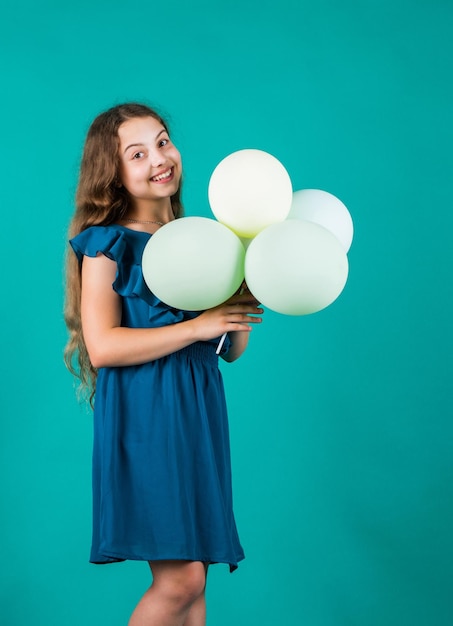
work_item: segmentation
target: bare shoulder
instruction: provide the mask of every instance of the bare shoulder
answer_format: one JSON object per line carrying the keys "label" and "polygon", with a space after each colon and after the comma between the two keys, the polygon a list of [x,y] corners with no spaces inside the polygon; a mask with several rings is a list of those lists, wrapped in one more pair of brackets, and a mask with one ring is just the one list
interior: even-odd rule
{"label": "bare shoulder", "polygon": [[82,287],[85,285],[94,283],[96,285],[103,284],[107,281],[110,281],[110,286],[111,286],[116,276],[117,268],[117,263],[103,254],[99,252],[96,257],[84,256],[82,264]]}

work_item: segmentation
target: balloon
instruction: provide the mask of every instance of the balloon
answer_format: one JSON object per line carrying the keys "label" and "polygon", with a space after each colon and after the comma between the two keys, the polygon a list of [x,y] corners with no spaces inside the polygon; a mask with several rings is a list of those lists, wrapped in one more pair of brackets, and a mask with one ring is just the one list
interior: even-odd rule
{"label": "balloon", "polygon": [[275,157],[261,150],[246,149],[232,153],[221,161],[214,170],[211,176],[208,189],[209,202],[215,217],[241,237],[251,238],[270,224],[284,220],[287,216],[291,207],[292,195],[292,186],[290,178],[285,168]]}
{"label": "balloon", "polygon": [[240,237],[240,239],[246,251],[248,248],[248,247],[253,239],[253,238]]}
{"label": "balloon", "polygon": [[352,243],[353,235],[353,224],[351,216],[345,205],[337,198],[333,195],[325,191],[314,189],[305,189],[294,192],[291,209],[288,218],[305,220],[319,224],[334,234],[341,243],[347,253]]}
{"label": "balloon", "polygon": [[214,220],[201,217],[187,217],[175,220],[167,224],[152,235],[144,249],[142,261],[142,270],[145,281],[149,288],[157,297],[168,305],[183,310],[204,310],[221,304],[237,291],[244,279],[244,262],[245,250],[240,240],[231,230]]}
{"label": "balloon", "polygon": [[340,294],[346,282],[348,273],[348,262],[346,254],[342,246],[335,236],[322,226],[311,222],[291,219],[268,227],[253,239],[246,252],[245,267],[245,278],[250,291],[265,306],[279,313],[290,315],[305,315],[317,312],[331,304]]}

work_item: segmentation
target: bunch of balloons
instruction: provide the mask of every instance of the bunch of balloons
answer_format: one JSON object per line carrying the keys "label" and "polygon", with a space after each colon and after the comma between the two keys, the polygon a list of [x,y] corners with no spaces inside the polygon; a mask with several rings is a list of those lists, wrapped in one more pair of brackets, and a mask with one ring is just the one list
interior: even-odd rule
{"label": "bunch of balloons", "polygon": [[263,305],[279,313],[290,315],[306,315],[322,310],[333,302],[343,290],[348,274],[347,253],[352,242],[353,224],[348,210],[340,200],[326,191],[307,189],[293,192],[290,178],[285,168],[275,157],[263,151],[248,149],[234,152],[221,161],[212,173],[208,189],[209,202],[216,220],[199,217],[182,218],[165,225],[150,238],[143,255],[143,274],[148,287],[164,302],[176,308],[188,310],[203,310],[221,304],[237,291],[244,279],[255,298]]}

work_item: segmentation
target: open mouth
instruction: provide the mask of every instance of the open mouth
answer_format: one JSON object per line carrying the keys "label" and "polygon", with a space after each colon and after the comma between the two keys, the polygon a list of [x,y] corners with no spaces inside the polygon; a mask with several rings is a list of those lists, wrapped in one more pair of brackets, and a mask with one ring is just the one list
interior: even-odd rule
{"label": "open mouth", "polygon": [[172,178],[173,174],[173,168],[169,168],[169,169],[162,173],[150,178],[151,182],[164,182]]}

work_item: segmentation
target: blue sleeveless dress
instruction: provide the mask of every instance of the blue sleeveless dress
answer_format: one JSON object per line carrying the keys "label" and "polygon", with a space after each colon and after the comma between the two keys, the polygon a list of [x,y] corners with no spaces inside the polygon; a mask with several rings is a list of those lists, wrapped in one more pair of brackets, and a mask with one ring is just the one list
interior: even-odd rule
{"label": "blue sleeveless dress", "polygon": [[[244,555],[239,540],[233,513],[228,423],[223,385],[216,352],[217,340],[198,342],[165,357],[137,366],[99,368],[94,413],[93,482],[93,534],[90,562],[107,563],[128,559],[148,561],[174,559],[228,563],[232,572]],[[183,311],[169,307],[154,296],[144,282],[141,269],[142,252],[151,235],[116,225],[90,227],[70,241],[81,264],[84,255],[93,257],[100,253],[117,262],[117,275],[112,287],[122,298],[122,326],[148,328],[174,324],[194,317],[200,313]],[[228,338],[222,351],[229,350]]]}

